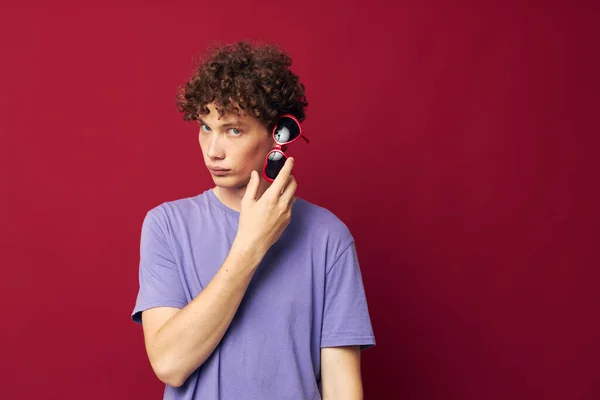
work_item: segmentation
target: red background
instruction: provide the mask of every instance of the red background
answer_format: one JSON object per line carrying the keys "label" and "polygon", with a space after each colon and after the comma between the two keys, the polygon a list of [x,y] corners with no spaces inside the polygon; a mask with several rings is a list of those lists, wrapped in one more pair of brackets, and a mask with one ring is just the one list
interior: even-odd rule
{"label": "red background", "polygon": [[288,50],[307,89],[309,105],[304,129],[312,141],[289,149],[296,158],[300,195],[337,213],[355,235],[378,346],[362,354],[366,399],[600,399],[599,251],[599,199],[597,164],[599,107],[598,2],[443,2],[324,1],[286,2],[169,2],[165,0],[123,4],[18,2],[3,4],[0,14],[0,136],[0,253],[1,273],[0,385],[4,399],[158,399],[163,386],[153,375],[144,351],[141,328],[129,320],[137,291],[137,268],[140,227],[145,211],[161,202],[196,194],[212,185],[197,145],[195,124],[184,123],[174,106],[176,86],[184,83],[193,68],[193,58],[215,39],[225,43],[245,38],[279,42]]}

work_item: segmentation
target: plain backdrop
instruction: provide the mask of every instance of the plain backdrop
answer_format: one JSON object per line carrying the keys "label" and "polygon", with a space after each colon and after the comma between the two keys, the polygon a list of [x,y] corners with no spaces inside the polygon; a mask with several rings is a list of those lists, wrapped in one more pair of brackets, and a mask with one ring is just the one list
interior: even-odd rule
{"label": "plain backdrop", "polygon": [[145,353],[141,328],[129,319],[137,295],[140,227],[146,211],[163,202],[197,194],[213,185],[197,144],[197,124],[184,122],[175,107],[175,90],[189,78],[197,56],[210,44],[248,39],[279,43],[295,61],[292,67],[305,84],[309,104],[304,128],[312,143],[299,142],[288,149],[295,156],[299,195],[336,213],[348,225],[356,240],[377,346],[363,353],[365,399],[442,399],[600,399],[600,323],[597,315],[600,296],[598,141],[599,2],[508,1],[314,1],[213,1],[81,2],[4,1],[0,9],[0,393],[2,399],[159,399],[164,387],[153,374]]}

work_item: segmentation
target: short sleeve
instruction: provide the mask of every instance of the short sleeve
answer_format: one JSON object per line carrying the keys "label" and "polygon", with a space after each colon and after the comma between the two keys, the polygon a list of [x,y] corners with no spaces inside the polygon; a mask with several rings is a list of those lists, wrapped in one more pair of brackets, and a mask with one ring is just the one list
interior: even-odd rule
{"label": "short sleeve", "polygon": [[332,347],[354,345],[360,345],[362,350],[375,346],[375,339],[370,318],[361,272],[354,242],[352,242],[341,254],[327,273],[325,287],[325,301],[323,319],[323,326],[321,338],[321,347]]}
{"label": "short sleeve", "polygon": [[141,313],[149,308],[160,307],[169,307],[184,308],[187,303],[178,268],[171,250],[166,239],[165,231],[160,222],[160,218],[152,210],[146,214],[142,225],[140,244],[139,281],[139,289],[134,309],[132,313],[132,321],[141,323]]}

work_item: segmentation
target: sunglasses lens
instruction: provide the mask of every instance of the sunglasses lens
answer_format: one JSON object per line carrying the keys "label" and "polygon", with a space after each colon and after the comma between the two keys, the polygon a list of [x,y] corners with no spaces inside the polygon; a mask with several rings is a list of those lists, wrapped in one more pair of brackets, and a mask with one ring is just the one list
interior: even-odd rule
{"label": "sunglasses lens", "polygon": [[285,164],[286,158],[282,152],[274,151],[269,154],[267,164],[265,170],[265,174],[271,179],[275,179],[282,168]]}
{"label": "sunglasses lens", "polygon": [[295,139],[300,135],[300,128],[296,121],[291,118],[287,117],[283,117],[279,119],[279,120],[275,129],[274,136],[276,141],[280,143],[285,143],[290,142]]}

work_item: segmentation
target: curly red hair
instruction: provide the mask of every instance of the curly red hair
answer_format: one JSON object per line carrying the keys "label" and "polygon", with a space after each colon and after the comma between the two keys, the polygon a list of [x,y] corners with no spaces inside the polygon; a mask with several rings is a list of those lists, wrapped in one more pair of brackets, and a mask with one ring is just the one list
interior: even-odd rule
{"label": "curly red hair", "polygon": [[208,49],[208,55],[201,61],[194,74],[184,87],[180,87],[177,96],[177,111],[184,113],[184,120],[195,120],[200,116],[210,113],[206,105],[214,102],[221,117],[226,112],[235,112],[239,116],[241,111],[248,113],[258,119],[267,129],[271,130],[278,115],[286,113],[292,114],[301,122],[306,118],[304,109],[307,105],[304,86],[289,68],[292,64],[291,58],[274,44],[263,44],[253,45],[247,41],[242,41],[232,44],[214,46]]}

